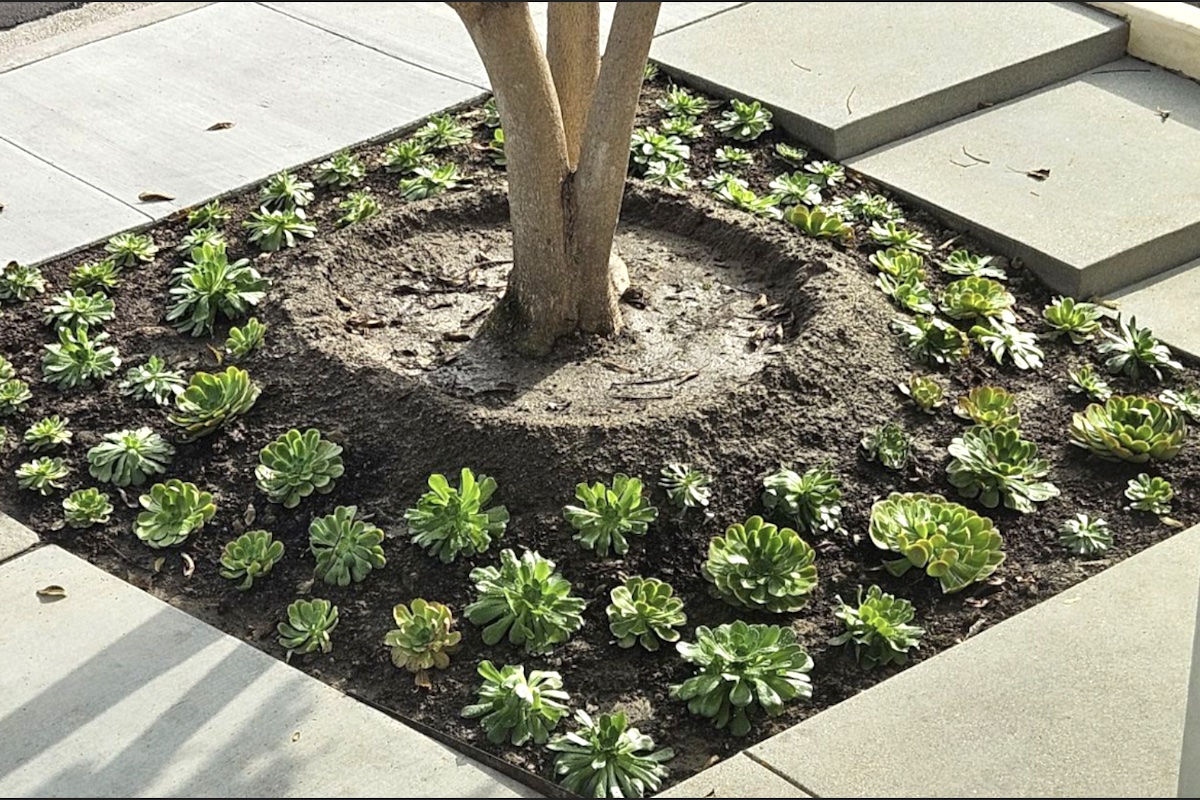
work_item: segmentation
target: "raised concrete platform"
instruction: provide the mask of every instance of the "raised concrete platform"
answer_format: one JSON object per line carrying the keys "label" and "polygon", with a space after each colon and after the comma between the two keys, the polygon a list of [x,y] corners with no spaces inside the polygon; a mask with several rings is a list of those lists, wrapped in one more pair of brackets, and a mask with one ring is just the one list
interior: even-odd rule
{"label": "raised concrete platform", "polygon": [[1166,341],[1176,350],[1200,361],[1200,260],[1196,260],[1161,275],[1135,285],[1110,296],[1123,314],[1136,316],[1140,325],[1150,327],[1155,334]]}
{"label": "raised concrete platform", "polygon": [[819,797],[1175,797],[1200,573],[1200,527],[1195,527],[1135,556],[1069,590],[752,748],[749,754]]}
{"label": "raised concrete platform", "polygon": [[983,105],[1001,102],[1124,56],[1128,27],[1120,20],[1077,3],[815,3],[752,3],[660,38],[652,54],[668,71],[717,94],[756,98],[774,109],[783,128],[835,158],[842,159],[971,112]]}
{"label": "raised concrete platform", "polygon": [[0,511],[0,561],[6,560],[35,546],[39,540],[38,536],[30,529],[18,523]]}
{"label": "raised concrete platform", "polygon": [[[848,165],[926,206],[1006,254],[1019,256],[1056,290],[1084,298],[1126,286],[1200,256],[1200,84],[1129,57],[1044,90],[945,125],[849,161]],[[1031,179],[1027,172],[1049,170],[1046,180]]]}
{"label": "raised concrete platform", "polygon": [[[0,604],[5,610],[4,647],[0,647],[0,797],[537,797],[532,791],[477,764],[268,655],[185,614],[56,547],[45,547],[0,565]],[[34,593],[49,584],[63,586],[66,598],[45,602]]]}

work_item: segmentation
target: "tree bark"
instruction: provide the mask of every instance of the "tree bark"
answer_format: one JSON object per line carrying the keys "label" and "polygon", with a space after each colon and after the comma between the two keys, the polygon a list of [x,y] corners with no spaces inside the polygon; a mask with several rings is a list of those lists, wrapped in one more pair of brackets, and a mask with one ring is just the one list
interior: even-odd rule
{"label": "tree bark", "polygon": [[600,68],[599,32],[600,12],[599,2],[548,2],[547,57],[562,115],[567,147],[569,168],[574,170],[578,163],[584,131]]}

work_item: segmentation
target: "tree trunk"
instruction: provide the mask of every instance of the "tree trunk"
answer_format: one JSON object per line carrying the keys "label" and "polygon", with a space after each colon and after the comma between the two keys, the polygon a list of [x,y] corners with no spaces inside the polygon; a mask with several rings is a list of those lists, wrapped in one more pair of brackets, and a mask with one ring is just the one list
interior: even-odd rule
{"label": "tree trunk", "polygon": [[624,189],[630,137],[646,60],[660,3],[619,2],[598,76],[594,68],[598,36],[598,3],[549,3],[549,60],[542,49],[526,2],[449,3],[464,22],[488,72],[504,130],[514,259],[506,293],[485,326],[522,352],[545,354],[559,337],[574,333],[613,334],[623,327],[618,301],[628,281],[623,262],[612,251]]}

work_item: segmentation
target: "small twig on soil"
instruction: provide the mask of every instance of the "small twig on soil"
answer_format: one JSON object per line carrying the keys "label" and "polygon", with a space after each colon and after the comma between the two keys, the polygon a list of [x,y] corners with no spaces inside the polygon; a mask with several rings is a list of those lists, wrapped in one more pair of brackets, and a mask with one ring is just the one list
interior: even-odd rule
{"label": "small twig on soil", "polygon": [[687,376],[688,373],[678,373],[667,376],[658,378],[634,380],[630,381],[613,382],[610,386],[629,386],[650,385],[666,383],[678,380]]}
{"label": "small twig on soil", "polygon": [[116,547],[115,545],[108,541],[102,539],[103,543],[116,553],[119,557],[132,566],[142,568],[133,560]]}
{"label": "small twig on soil", "polygon": [[600,362],[601,366],[614,371],[622,372],[628,374],[634,374],[635,370],[612,361],[605,360]]}
{"label": "small twig on soil", "polygon": [[992,162],[971,153],[962,145],[962,152],[969,158],[977,162],[985,164],[991,164]]}
{"label": "small twig on soil", "polygon": [[976,620],[968,629],[963,639],[969,638],[973,635],[979,632],[979,631],[987,622],[987,617],[980,617],[980,619]]}
{"label": "small twig on soil", "polygon": [[857,88],[857,85],[854,85],[847,96],[845,103],[848,115],[852,115],[853,111],[851,105],[851,100]]}
{"label": "small twig on soil", "polygon": [[808,72],[812,72],[812,69],[800,64],[796,61],[794,59],[790,59],[792,65],[804,71]]}
{"label": "small twig on soil", "polygon": [[674,398],[674,393],[662,393],[664,394],[645,395],[623,394],[612,394],[609,396],[614,399],[632,401],[663,400]]}
{"label": "small twig on soil", "polygon": [[692,371],[682,376],[676,381],[675,386],[678,387],[700,376],[700,371]]}
{"label": "small twig on soil", "polygon": [[937,248],[940,250],[944,250],[950,247],[960,239],[962,238],[963,234],[957,234],[944,242]]}
{"label": "small twig on soil", "polygon": [[476,262],[475,267],[484,266],[495,266],[497,265],[512,264],[514,259],[509,258],[507,259],[488,259]]}

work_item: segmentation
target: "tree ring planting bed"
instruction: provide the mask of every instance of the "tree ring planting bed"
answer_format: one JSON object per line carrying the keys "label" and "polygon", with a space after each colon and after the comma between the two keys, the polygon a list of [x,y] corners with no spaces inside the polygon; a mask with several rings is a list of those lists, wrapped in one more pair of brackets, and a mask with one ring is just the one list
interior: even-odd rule
{"label": "tree ring planting bed", "polygon": [[[920,661],[1174,533],[1156,515],[1126,510],[1125,484],[1142,471],[1169,479],[1177,491],[1170,517],[1187,526],[1200,520],[1200,453],[1192,437],[1173,460],[1143,465],[1101,461],[1068,443],[1072,415],[1086,404],[1068,389],[1067,370],[1105,364],[1094,344],[1043,340],[1047,365],[1031,372],[998,366],[977,347],[960,365],[931,368],[913,362],[887,324],[903,313],[877,287],[866,223],[855,222],[856,240],[842,245],[808,238],[784,223],[726,207],[703,188],[667,192],[632,178],[618,244],[634,283],[622,308],[629,330],[611,341],[566,341],[547,359],[531,361],[494,350],[476,336],[508,270],[502,171],[491,164],[481,109],[459,115],[472,128],[473,142],[438,155],[471,178],[471,185],[437,198],[406,204],[396,193],[396,176],[375,168],[382,146],[360,147],[369,186],[384,208],[379,217],[335,232],[343,190],[319,188],[307,211],[319,230],[316,240],[261,257],[239,226],[259,202],[255,191],[227,200],[232,257],[248,256],[273,283],[257,313],[269,326],[265,346],[240,362],[263,391],[251,412],[194,444],[179,441],[164,409],[121,396],[116,376],[87,389],[57,390],[40,379],[44,346],[54,341],[40,310],[78,264],[103,256],[99,248],[45,265],[48,294],[3,308],[0,349],[34,395],[17,413],[0,421],[10,432],[0,451],[0,505],[46,538],[281,658],[275,627],[296,598],[327,597],[341,610],[331,653],[295,656],[292,664],[380,705],[550,778],[552,755],[542,746],[491,745],[477,721],[461,719],[458,710],[474,701],[479,660],[560,671],[574,707],[603,712],[622,708],[642,731],[676,750],[670,780],[680,780],[895,673],[895,665],[864,671],[847,648],[828,643],[845,628],[832,612],[872,583],[911,602],[926,635],[909,661]],[[611,589],[633,574],[666,580],[685,604],[684,642],[696,628],[740,620],[789,626],[813,658],[813,698],[789,703],[779,717],[753,716],[750,735],[733,738],[668,694],[694,671],[668,644],[654,653],[617,647],[605,614]],[[816,552],[817,586],[802,611],[777,614],[736,608],[712,596],[700,572],[711,537],[763,510],[762,478],[783,463],[802,471],[826,463],[842,479],[842,532],[803,535]],[[947,596],[920,569],[892,578],[867,534],[872,505],[894,491],[940,493],[995,520],[1008,556],[992,579]],[[950,409],[970,388],[1000,385],[1015,395],[1022,437],[1037,443],[1061,495],[1026,515],[960,498],[946,475],[949,443],[968,428]],[[469,571],[497,563],[501,547],[534,549],[552,560],[587,605],[582,628],[548,655],[532,656],[505,642],[488,647],[461,611],[477,597]],[[181,547],[149,550],[129,532],[143,486],[119,490],[88,477],[87,452],[104,434],[145,425],[174,440],[178,451],[163,478],[187,479],[215,496],[216,516]],[[156,353],[187,372],[211,370],[229,324],[219,322],[214,338],[181,336],[164,322],[170,271],[184,260],[174,249],[187,228],[179,217],[150,230],[161,250],[151,265],[124,271],[109,332],[128,368]],[[464,465],[494,478],[511,518],[506,535],[485,553],[443,564],[412,544],[403,518],[435,471],[455,479]],[[660,516],[623,557],[580,548],[561,512],[580,481],[609,481],[616,472],[642,477]],[[288,429],[311,427],[344,448],[345,471],[330,494],[307,497],[293,510],[269,502],[253,481],[260,450]],[[308,523],[342,505],[355,505],[385,532],[386,566],[345,588],[314,581]],[[393,665],[383,644],[395,605],[418,597],[447,604],[458,615],[463,644],[424,689]],[[13,472],[35,456],[20,439],[27,426],[53,413],[68,417],[74,440],[55,451],[73,471],[47,499],[18,488]],[[222,548],[240,532],[266,528],[287,546],[282,560],[246,593],[218,574]],[[656,482],[664,463],[687,460],[714,475],[711,517],[671,510]],[[898,421],[913,439],[912,460],[899,472],[865,459],[858,444],[865,430]],[[1021,328],[1045,333],[1040,313],[1052,295],[1019,265],[1000,260]],[[932,240],[926,279],[935,298],[956,277],[942,271],[953,249],[972,244],[917,213],[904,224]],[[68,491],[98,485],[116,506],[109,523],[82,531],[64,526],[61,501]],[[1057,540],[1059,525],[1079,512],[1104,517],[1114,533],[1111,549],[1077,557]],[[772,155],[777,131],[743,145],[755,159],[741,174],[760,195],[786,166]],[[931,414],[920,413],[895,387],[915,372],[931,376],[947,390],[947,404]],[[1118,393],[1151,394],[1198,384],[1191,368],[1163,383],[1106,375]],[[690,163],[697,178],[714,169],[715,149],[733,144],[710,131],[694,143]],[[665,83],[648,83],[637,124],[660,124]],[[870,187],[852,175],[830,193],[839,198]]]}

